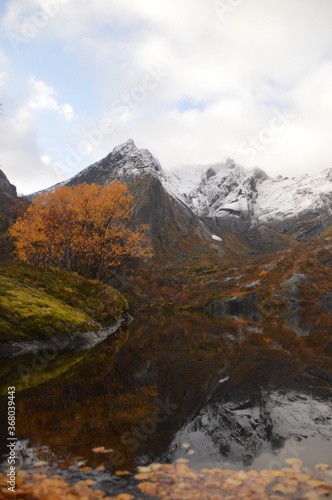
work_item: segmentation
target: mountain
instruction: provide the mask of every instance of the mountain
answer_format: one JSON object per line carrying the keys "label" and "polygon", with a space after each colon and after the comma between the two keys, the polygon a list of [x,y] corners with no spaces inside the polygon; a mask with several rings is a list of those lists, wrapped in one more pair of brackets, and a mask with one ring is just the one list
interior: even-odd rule
{"label": "mountain", "polygon": [[201,166],[189,166],[174,172],[165,172],[157,159],[147,150],[137,148],[133,140],[127,142],[115,148],[108,156],[88,167],[67,182],[68,185],[76,185],[84,182],[104,185],[115,180],[127,183],[134,197],[133,216],[134,224],[145,223],[150,224],[150,238],[159,254],[171,253],[175,248],[183,257],[194,249],[199,254],[219,254],[228,251],[239,253],[266,253],[285,250],[296,245],[297,241],[303,242],[312,240],[332,224],[332,168],[314,176],[272,178],[259,168],[249,171],[230,159],[223,163]]}
{"label": "mountain", "polygon": [[14,204],[17,199],[17,194],[16,187],[10,183],[8,179],[2,170],[0,170],[0,232],[6,226],[8,222],[11,217],[11,210]]}
{"label": "mountain", "polygon": [[23,203],[17,196],[16,187],[10,183],[8,179],[2,170],[0,170],[0,259],[5,260],[11,257],[12,248],[11,243],[7,234],[7,230],[13,221],[15,216],[14,211]]}
{"label": "mountain", "polygon": [[299,241],[306,241],[310,240],[325,230],[332,222],[332,168],[314,176],[293,177],[291,178],[279,176],[271,178],[262,170],[257,168],[250,172],[240,166],[232,160],[228,160],[225,164],[220,163],[199,168],[200,176],[193,181],[180,173],[176,174],[178,181],[182,188],[181,194],[190,208],[212,229],[220,232],[224,229],[231,229],[234,233],[242,234],[253,232],[264,226],[279,233],[286,234]]}
{"label": "mountain", "polygon": [[183,201],[176,191],[170,179],[163,170],[158,160],[146,149],[139,150],[131,139],[125,143],[117,147],[106,157],[100,161],[88,167],[68,181],[68,185],[77,185],[85,182],[105,185],[113,181],[119,181],[128,184],[134,197],[133,212],[133,221],[134,225],[145,223],[150,225],[149,234],[156,251],[160,255],[171,253],[176,249],[176,253],[181,257],[185,258],[189,256],[193,245],[195,245],[195,252],[202,255],[217,254],[222,251],[219,245],[213,238],[209,230],[205,225]]}
{"label": "mountain", "polygon": [[17,196],[17,194],[16,187],[10,183],[8,179],[2,170],[0,170],[0,195],[2,199],[10,199]]}

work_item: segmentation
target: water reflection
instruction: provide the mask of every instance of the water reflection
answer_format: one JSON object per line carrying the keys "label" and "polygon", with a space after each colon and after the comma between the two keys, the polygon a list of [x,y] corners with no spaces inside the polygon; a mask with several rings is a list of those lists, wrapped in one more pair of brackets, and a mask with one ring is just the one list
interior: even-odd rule
{"label": "water reflection", "polygon": [[[93,467],[105,462],[111,468],[128,468],[162,458],[171,461],[189,454],[183,446],[189,439],[192,452],[191,459],[198,467],[214,463],[232,463],[236,466],[255,465],[262,454],[269,453],[272,458],[295,434],[288,418],[301,403],[303,414],[310,410],[310,422],[302,420],[301,440],[315,439],[323,428],[326,441],[331,438],[331,396],[332,390],[331,357],[326,350],[330,344],[329,326],[322,321],[305,337],[300,337],[282,326],[283,318],[270,317],[261,322],[262,331],[253,330],[256,318],[217,318],[201,313],[171,315],[141,316],[130,325],[90,351],[76,353],[62,352],[39,370],[27,370],[27,377],[20,377],[17,366],[32,367],[33,359],[29,357],[3,362],[1,375],[5,385],[17,385],[17,437],[25,442],[25,453],[32,456],[27,448],[34,448],[33,456],[54,461],[81,456]],[[106,454],[94,453],[92,449],[101,446],[114,450]],[[5,418],[5,399],[1,398],[1,418]],[[1,438],[1,454],[6,452],[5,440]]]}

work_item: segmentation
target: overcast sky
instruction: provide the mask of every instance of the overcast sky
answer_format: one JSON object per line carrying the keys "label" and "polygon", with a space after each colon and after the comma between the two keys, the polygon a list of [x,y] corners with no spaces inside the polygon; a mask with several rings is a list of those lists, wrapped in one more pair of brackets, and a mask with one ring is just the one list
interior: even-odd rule
{"label": "overcast sky", "polygon": [[149,149],[169,172],[176,167],[224,161],[228,156],[248,168],[258,165],[271,175],[299,175],[318,172],[332,165],[332,0],[7,0],[0,2],[1,25],[0,72],[0,159],[1,167],[20,192],[25,194],[51,185],[69,177],[108,154],[114,147],[132,137],[139,148]]}

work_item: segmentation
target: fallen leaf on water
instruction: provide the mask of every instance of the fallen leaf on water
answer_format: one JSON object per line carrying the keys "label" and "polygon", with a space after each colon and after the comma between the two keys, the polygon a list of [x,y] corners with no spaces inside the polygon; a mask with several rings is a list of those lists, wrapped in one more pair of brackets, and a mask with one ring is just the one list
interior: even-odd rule
{"label": "fallen leaf on water", "polygon": [[304,482],[310,479],[312,477],[308,474],[304,473],[297,473],[296,475],[296,479],[300,482]]}
{"label": "fallen leaf on water", "polygon": [[307,482],[307,483],[310,487],[315,488],[317,488],[321,486],[325,487],[326,485],[326,483],[325,482],[320,480],[313,479],[308,481]]}
{"label": "fallen leaf on water", "polygon": [[96,483],[96,481],[91,479],[88,479],[84,481],[87,486],[94,486]]}
{"label": "fallen leaf on water", "polygon": [[286,473],[287,474],[295,474],[296,472],[296,470],[294,468],[290,467],[284,467],[283,469],[282,467],[282,472]]}
{"label": "fallen leaf on water", "polygon": [[157,495],[157,486],[154,484],[150,482],[144,482],[140,484],[139,483],[139,487],[142,492],[148,495],[155,496]]}
{"label": "fallen leaf on water", "polygon": [[48,463],[44,461],[39,461],[33,464],[35,468],[36,467],[43,467],[48,465]]}
{"label": "fallen leaf on water", "polygon": [[318,464],[314,467],[318,470],[322,470],[324,471],[330,469],[330,466],[327,464],[326,464],[320,463],[322,464]]}
{"label": "fallen leaf on water", "polygon": [[151,463],[151,467],[150,465],[152,471],[156,471],[161,469],[163,467],[162,464],[154,463],[152,465]]}
{"label": "fallen leaf on water", "polygon": [[287,494],[288,493],[293,493],[296,491],[296,487],[292,486],[289,486],[285,484],[277,484],[273,489],[274,492],[278,492]]}
{"label": "fallen leaf on water", "polygon": [[226,479],[225,484],[229,484],[233,486],[240,486],[242,483],[242,481],[235,479],[230,477]]}
{"label": "fallen leaf on water", "polygon": [[137,467],[137,469],[138,471],[143,473],[147,472],[151,472],[151,470],[152,470],[150,466],[141,466]]}
{"label": "fallen leaf on water", "polygon": [[316,493],[314,491],[310,491],[310,492],[305,493],[303,496],[304,499],[311,500],[319,500],[320,496]]}
{"label": "fallen leaf on water", "polygon": [[[332,489],[332,488],[324,487],[320,487],[317,489],[317,493],[322,496],[327,496],[329,499],[328,495],[331,495]],[[331,496],[330,497],[331,499]]]}
{"label": "fallen leaf on water", "polygon": [[135,479],[140,480],[146,481],[146,480],[150,479],[150,474],[148,473],[139,473],[135,475]]}
{"label": "fallen leaf on water", "polygon": [[96,453],[104,453],[102,454],[109,453],[110,453],[114,450],[112,449],[105,449],[105,447],[103,446],[101,447],[97,447],[92,449],[93,452]]}
{"label": "fallen leaf on water", "polygon": [[134,498],[135,497],[129,494],[123,493],[121,494],[120,494],[115,498],[118,500],[133,500]]}
{"label": "fallen leaf on water", "polygon": [[120,477],[123,476],[131,475],[132,474],[128,471],[126,470],[124,471],[117,471],[116,470],[115,475]]}
{"label": "fallen leaf on water", "polygon": [[80,472],[87,473],[89,473],[93,471],[94,470],[90,467],[82,467],[81,469],[80,467]]}
{"label": "fallen leaf on water", "polygon": [[281,477],[284,475],[279,471],[275,470],[271,470],[270,473],[271,476],[274,477]]}
{"label": "fallen leaf on water", "polygon": [[297,458],[288,458],[284,460],[286,461],[285,462],[290,465],[301,466],[302,466],[303,462],[301,459]]}

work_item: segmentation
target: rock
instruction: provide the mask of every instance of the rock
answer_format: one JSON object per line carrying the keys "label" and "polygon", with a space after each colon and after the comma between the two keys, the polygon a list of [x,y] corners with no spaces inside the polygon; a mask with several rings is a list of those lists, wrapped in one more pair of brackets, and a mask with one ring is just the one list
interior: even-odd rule
{"label": "rock", "polygon": [[332,292],[326,292],[317,303],[316,305],[317,305],[322,308],[321,309],[328,314],[332,314]]}
{"label": "rock", "polygon": [[229,300],[216,299],[216,300],[209,304],[208,304],[206,308],[209,313],[216,317],[232,316],[247,317],[258,317],[260,316],[258,308],[259,294],[255,294],[245,297],[235,297]]}
{"label": "rock", "polygon": [[[128,185],[133,196],[132,219],[131,225],[133,229],[142,224],[149,224],[149,236],[156,253],[161,254],[171,251],[174,259],[176,249],[180,248],[184,240],[191,238],[191,244],[186,243],[188,250],[188,254],[183,254],[184,259],[189,255],[193,258],[193,243],[196,254],[216,253],[210,231],[175,192],[159,162],[149,151],[137,148],[133,140],[129,141],[117,147],[103,159],[80,172],[69,181],[67,185],[78,185],[84,183],[106,185],[114,181],[122,182]],[[218,252],[223,253],[222,248]]]}
{"label": "rock", "polygon": [[218,290],[220,287],[220,285],[218,281],[214,279],[210,280],[206,283],[205,288],[208,290]]}
{"label": "rock", "polygon": [[331,399],[327,397],[322,398],[323,390],[315,391],[315,387],[324,387],[324,391],[332,390],[332,378],[330,374],[319,367],[311,367],[304,372],[302,376],[286,383],[286,386],[268,393],[257,384],[245,382],[239,386],[227,389],[223,386],[218,387],[211,398],[199,412],[197,416],[180,430],[170,447],[167,459],[174,460],[181,456],[181,443],[190,441],[192,448],[199,450],[201,459],[216,459],[216,451],[220,460],[250,466],[261,453],[271,453],[272,461],[275,450],[281,449],[288,440],[294,440],[294,449],[296,446],[297,438],[300,434],[302,440],[319,434],[328,440],[332,438],[332,429],[330,423],[330,417],[332,409]]}
{"label": "rock", "polygon": [[282,294],[286,307],[284,313],[285,323],[285,327],[293,331],[298,336],[308,336],[311,330],[311,325],[301,326],[302,318],[303,317],[300,305],[301,299],[301,291],[299,287],[300,286],[308,285],[310,283],[307,277],[303,274],[293,274],[292,277],[281,285],[284,290]]}
{"label": "rock", "polygon": [[287,302],[291,301],[299,303],[301,298],[301,294],[300,292],[299,285],[308,285],[309,281],[304,274],[294,274],[289,280],[285,282],[281,285],[284,289],[282,296]]}
{"label": "rock", "polygon": [[2,170],[0,170],[0,191],[6,195],[8,195],[11,197],[16,197],[17,195],[17,191],[15,186],[11,184],[6,176]]}
{"label": "rock", "polygon": [[262,281],[259,280],[255,281],[251,283],[244,286],[244,288],[248,290],[252,290],[256,288],[261,282]]}

